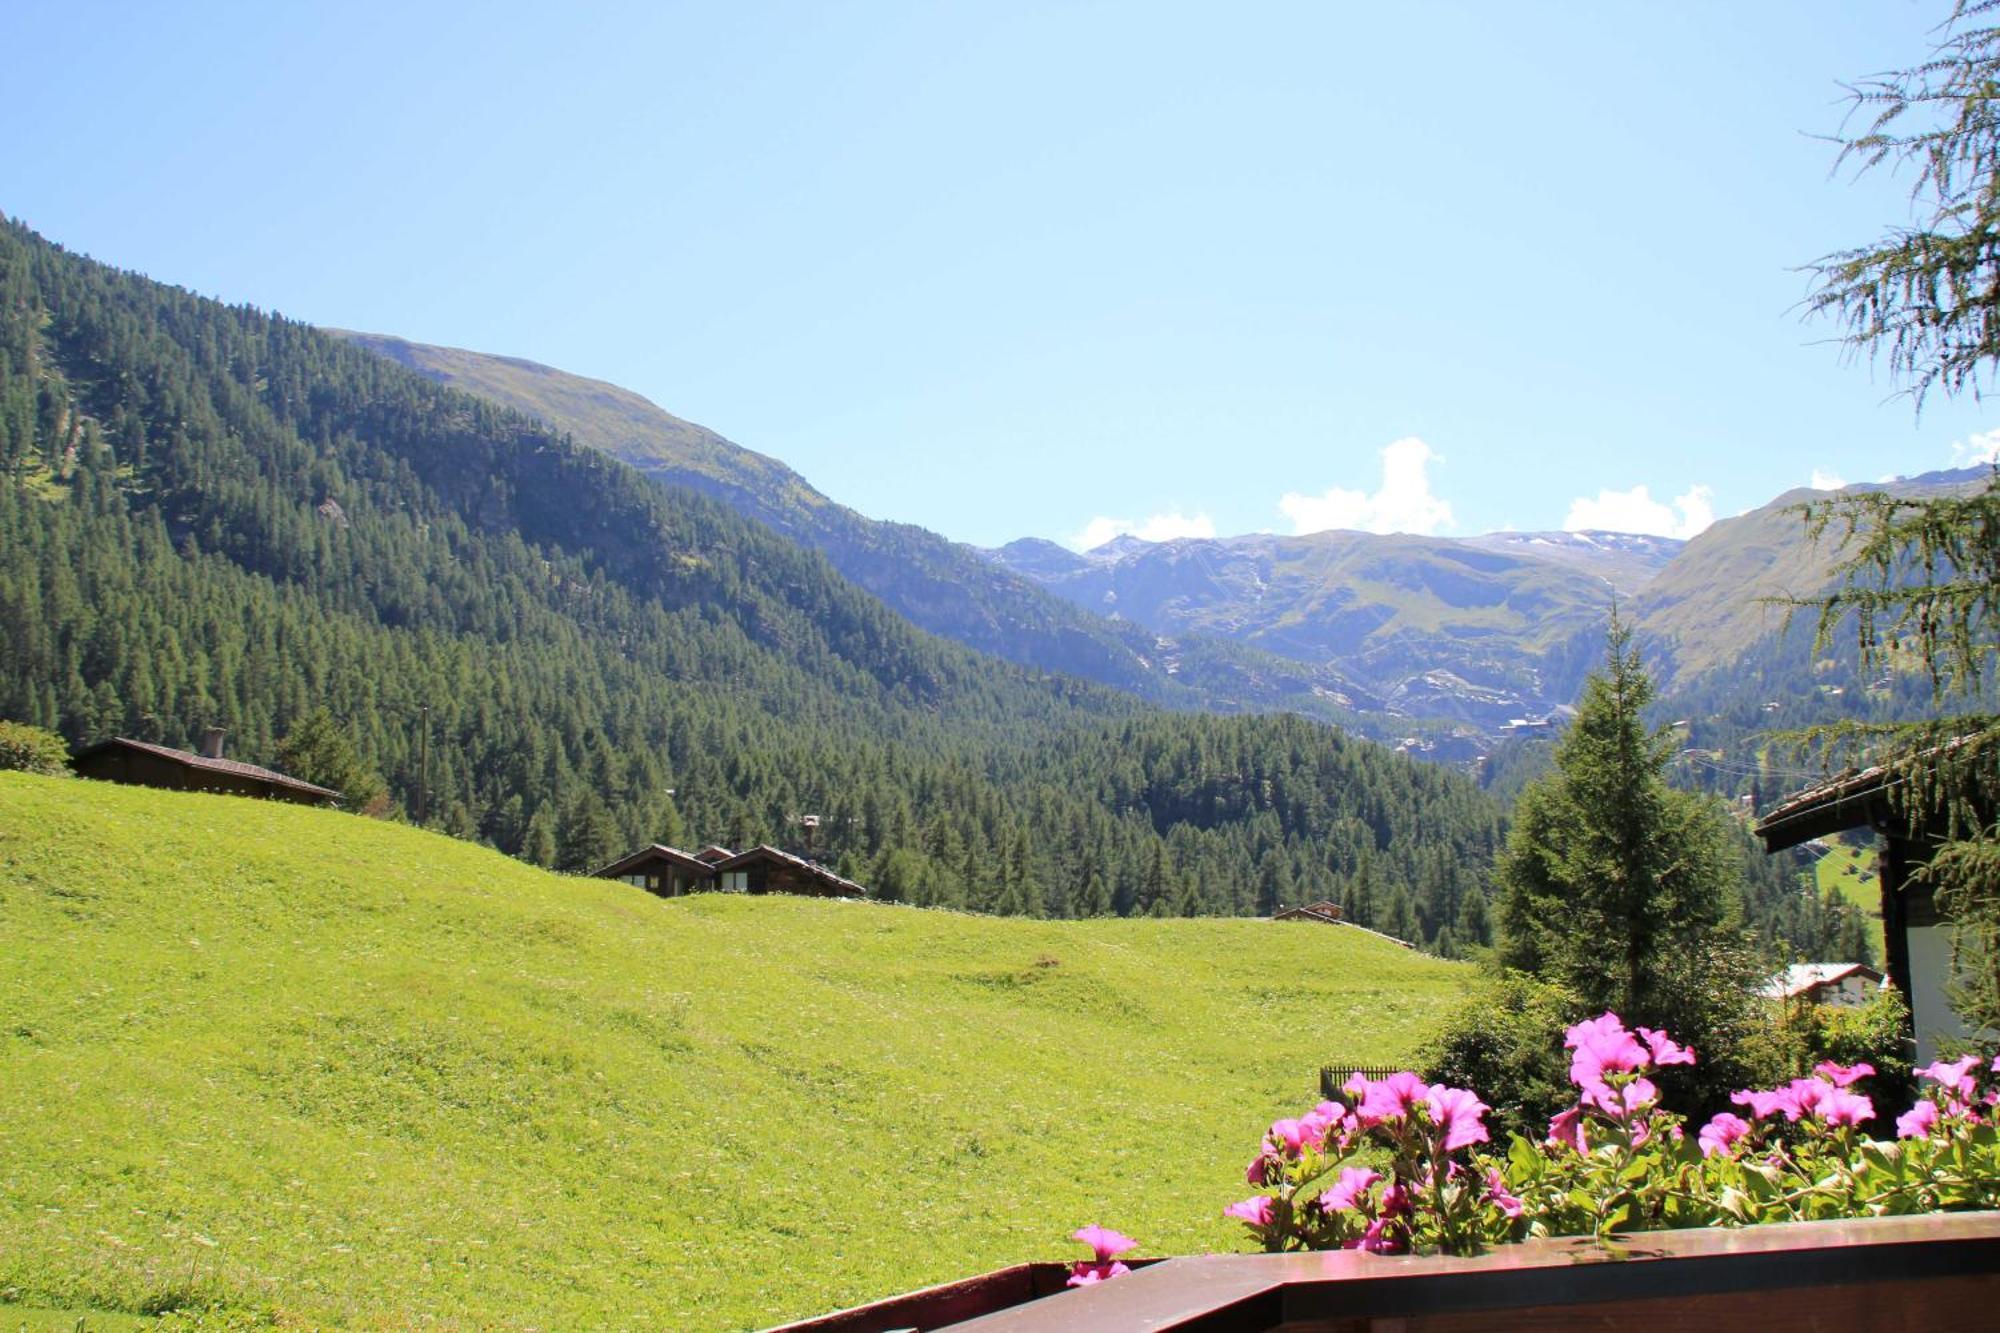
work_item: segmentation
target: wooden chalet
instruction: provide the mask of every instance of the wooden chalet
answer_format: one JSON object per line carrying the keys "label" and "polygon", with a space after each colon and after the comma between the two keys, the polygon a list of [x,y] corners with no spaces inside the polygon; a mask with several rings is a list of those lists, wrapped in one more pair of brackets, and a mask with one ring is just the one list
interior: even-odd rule
{"label": "wooden chalet", "polygon": [[1282,907],[1274,913],[1271,919],[1275,921],[1305,921],[1326,924],[1342,924],[1344,920],[1344,908],[1329,900],[1322,900],[1314,903],[1291,907]]}
{"label": "wooden chalet", "polygon": [[1848,963],[1796,963],[1770,979],[1759,991],[1763,998],[1796,1003],[1832,1005],[1838,1007],[1858,1007],[1870,1001],[1886,982],[1882,973],[1864,964]]}
{"label": "wooden chalet", "polygon": [[663,844],[653,844],[593,872],[596,877],[617,879],[661,896],[670,897],[715,890],[716,882],[712,865],[697,856]]}
{"label": "wooden chalet", "polygon": [[694,854],[656,843],[592,872],[597,877],[618,879],[662,896],[713,891],[756,894],[781,893],[833,897],[867,897],[867,889],[819,864],[763,844],[739,853],[713,844]]}
{"label": "wooden chalet", "polygon": [[1794,795],[1766,816],[1754,830],[1770,854],[1839,832],[1868,828],[1880,837],[1881,908],[1888,980],[1900,993],[1908,1009],[1919,1062],[1935,1060],[1940,1039],[1971,1036],[1946,998],[1953,974],[1951,927],[1936,908],[1934,885],[1916,875],[1946,839],[1945,822],[1941,815],[1913,829],[1907,811],[1892,800],[1897,788],[1908,780],[1906,773],[1884,765],[1841,776]]}
{"label": "wooden chalet", "polygon": [[91,745],[73,757],[72,766],[81,777],[168,789],[237,795],[324,806],[337,805],[341,793],[265,767],[222,758],[222,731],[210,729],[200,754],[121,737]]}

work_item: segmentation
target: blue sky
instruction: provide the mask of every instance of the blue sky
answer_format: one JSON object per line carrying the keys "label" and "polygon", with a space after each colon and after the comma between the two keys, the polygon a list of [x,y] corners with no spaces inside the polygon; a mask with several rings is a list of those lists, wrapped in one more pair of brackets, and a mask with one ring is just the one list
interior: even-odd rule
{"label": "blue sky", "polygon": [[1685,530],[1811,481],[1927,471],[1991,446],[2000,414],[1969,400],[1912,408],[1798,317],[1804,262],[1908,218],[1897,181],[1829,177],[1842,80],[1918,59],[1943,3],[1296,5],[1055,4],[105,5],[14,0],[0,66],[14,116],[0,143],[0,208],[69,247],[192,289],[323,323],[520,356],[616,382],[785,462],[852,507],[987,545],[1013,538],[1357,526],[1460,534],[1580,523]]}

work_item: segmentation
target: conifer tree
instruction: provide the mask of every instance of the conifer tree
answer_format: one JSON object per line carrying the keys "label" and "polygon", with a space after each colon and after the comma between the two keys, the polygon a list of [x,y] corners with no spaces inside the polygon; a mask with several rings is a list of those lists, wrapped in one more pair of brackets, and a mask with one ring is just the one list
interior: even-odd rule
{"label": "conifer tree", "polygon": [[275,761],[279,769],[301,779],[339,792],[346,809],[378,816],[388,809],[386,785],[380,774],[367,766],[360,758],[352,736],[325,707],[318,708],[296,723],[277,747]]}
{"label": "conifer tree", "polygon": [[1724,824],[1711,798],[1673,790],[1664,777],[1671,739],[1648,730],[1641,715],[1653,692],[1627,628],[1613,619],[1604,669],[1589,679],[1576,717],[1555,751],[1555,768],[1523,790],[1509,842],[1495,870],[1501,898],[1501,961],[1560,984],[1578,996],[1589,1011],[1614,1010],[1630,1021],[1685,1031],[1675,979],[1685,975],[1684,961],[1700,955],[1725,919],[1730,887]]}

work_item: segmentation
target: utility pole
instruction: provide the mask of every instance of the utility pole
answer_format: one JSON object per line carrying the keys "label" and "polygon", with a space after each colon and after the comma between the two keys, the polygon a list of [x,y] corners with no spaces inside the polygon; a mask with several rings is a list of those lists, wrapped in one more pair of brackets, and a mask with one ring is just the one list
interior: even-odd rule
{"label": "utility pole", "polygon": [[418,809],[417,822],[420,827],[428,823],[428,746],[430,705],[426,702],[420,705],[420,766],[418,788]]}

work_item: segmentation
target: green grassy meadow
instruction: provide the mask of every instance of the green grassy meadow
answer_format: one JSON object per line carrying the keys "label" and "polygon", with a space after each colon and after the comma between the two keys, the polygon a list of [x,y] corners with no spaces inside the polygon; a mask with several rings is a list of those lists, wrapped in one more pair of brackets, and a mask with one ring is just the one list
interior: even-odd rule
{"label": "green grassy meadow", "polygon": [[1868,917],[1871,934],[1878,960],[1885,956],[1877,850],[1871,838],[1853,840],[1836,835],[1826,840],[1833,850],[1817,861],[1814,867],[1817,888],[1822,894],[1831,889],[1861,909]]}
{"label": "green grassy meadow", "polygon": [[1030,1258],[1070,1258],[1068,1230],[1098,1220],[1144,1240],[1147,1254],[1242,1246],[1218,1210],[1244,1193],[1240,1171],[1267,1120],[1311,1101],[1321,1060],[1399,1061],[1457,997],[1468,971],[1351,930],[1239,920],[1035,922],[816,900],[711,896],[667,902],[615,883],[553,876],[477,847],[399,826],[282,805],[0,773],[0,1321],[0,1327],[132,1326],[117,1315],[161,1315],[168,1324],[709,1328],[767,1324]]}

